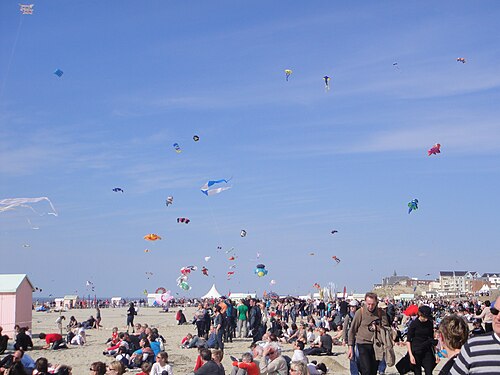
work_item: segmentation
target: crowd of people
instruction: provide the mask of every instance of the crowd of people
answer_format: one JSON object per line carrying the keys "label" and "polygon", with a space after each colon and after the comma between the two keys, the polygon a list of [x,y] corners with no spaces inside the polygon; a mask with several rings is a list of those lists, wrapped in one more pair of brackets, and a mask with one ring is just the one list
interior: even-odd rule
{"label": "crowd of people", "polygon": [[[439,360],[447,361],[438,374],[500,373],[500,297],[493,301],[435,299],[407,302],[396,302],[390,299],[380,300],[375,293],[367,293],[363,301],[341,299],[333,301],[287,299],[261,300],[250,298],[234,302],[227,298],[207,300],[199,303],[192,319],[188,321],[181,308],[176,315],[179,324],[196,327],[196,331],[188,333],[180,343],[181,348],[198,350],[198,355],[193,367],[193,374],[269,375],[300,374],[323,374],[329,371],[321,360],[323,356],[333,356],[347,352],[351,374],[372,375],[383,374],[388,366],[395,366],[399,373],[432,374]],[[165,338],[152,326],[134,322],[137,312],[134,303],[130,303],[127,312],[127,330],[122,332],[115,326],[102,354],[112,359],[109,364],[100,361],[90,364],[90,374],[122,374],[127,371],[135,371],[140,374],[173,375],[173,367],[165,350]],[[43,356],[34,361],[26,352],[34,347],[29,327],[17,327],[13,343],[9,345],[9,338],[4,335],[0,326],[0,351],[11,350],[0,362],[0,374],[71,374],[71,367],[63,365],[51,365]],[[101,317],[97,307],[96,318],[92,316],[84,322],[77,322],[73,315],[66,326],[67,335],[63,338],[64,316],[59,316],[56,323],[61,333],[39,333],[38,338],[44,342],[43,349],[59,350],[71,345],[86,345],[86,329],[99,329]],[[246,340],[251,343],[250,350],[238,358],[231,356],[231,368],[226,371],[222,364],[226,344],[234,340]],[[397,344],[406,348],[406,354],[396,362],[394,348]],[[281,350],[290,344],[293,355],[287,356]]]}

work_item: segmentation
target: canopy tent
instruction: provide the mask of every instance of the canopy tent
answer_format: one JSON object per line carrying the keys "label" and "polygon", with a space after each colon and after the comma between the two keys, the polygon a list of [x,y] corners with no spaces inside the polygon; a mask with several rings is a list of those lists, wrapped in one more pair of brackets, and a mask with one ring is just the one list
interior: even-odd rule
{"label": "canopy tent", "polygon": [[215,284],[213,284],[211,288],[208,292],[208,293],[203,296],[202,295],[202,299],[216,298],[220,298],[222,296],[217,290]]}

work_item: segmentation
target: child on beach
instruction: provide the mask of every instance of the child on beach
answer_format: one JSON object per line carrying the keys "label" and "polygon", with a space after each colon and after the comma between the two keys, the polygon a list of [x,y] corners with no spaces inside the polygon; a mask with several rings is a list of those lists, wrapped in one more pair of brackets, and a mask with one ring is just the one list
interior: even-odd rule
{"label": "child on beach", "polygon": [[118,327],[113,327],[112,332],[111,338],[108,339],[106,343],[107,344],[111,343],[111,346],[117,345],[119,341],[118,332]]}
{"label": "child on beach", "polygon": [[141,369],[142,371],[136,375],[149,375],[151,372],[152,368],[152,364],[147,362],[145,362],[141,365]]}

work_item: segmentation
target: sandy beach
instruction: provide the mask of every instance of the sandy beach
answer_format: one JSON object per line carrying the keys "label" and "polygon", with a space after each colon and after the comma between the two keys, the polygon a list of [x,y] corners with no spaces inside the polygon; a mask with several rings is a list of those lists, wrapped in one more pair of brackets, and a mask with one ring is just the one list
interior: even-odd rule
{"label": "sandy beach", "polygon": [[[101,309],[103,329],[99,330],[92,329],[87,331],[87,344],[82,347],[71,346],[66,350],[53,351],[40,349],[43,344],[42,340],[34,338],[35,350],[28,352],[35,360],[43,355],[53,364],[66,364],[73,366],[73,375],[88,374],[89,365],[95,361],[111,362],[113,358],[104,356],[102,353],[106,346],[105,342],[111,335],[111,331],[114,326],[118,327],[120,331],[125,330],[126,308],[110,308],[108,309]],[[193,370],[197,354],[197,349],[180,349],[180,341],[189,332],[195,333],[195,326],[190,324],[178,326],[175,317],[175,309],[168,313],[163,313],[157,308],[140,308],[135,323],[146,323],[153,327],[157,327],[159,331],[167,340],[165,347],[176,374],[187,374]],[[319,362],[324,362],[329,369],[329,373],[342,374],[349,374],[349,364],[345,354],[347,348],[343,346],[334,346],[334,352],[339,354],[332,357],[310,357],[309,361],[315,359]],[[34,336],[40,332],[51,333],[57,332],[55,321],[60,313],[54,312],[33,312],[33,330]],[[238,357],[248,349],[252,339],[237,339],[230,343],[226,343],[225,355],[223,362],[227,374],[231,368],[229,354]],[[73,315],[79,321],[87,320],[90,315],[95,315],[95,310],[91,309],[71,310],[63,313],[67,320]],[[406,348],[396,347],[397,361],[406,353]],[[185,308],[185,316],[189,320],[193,317],[194,308]],[[282,346],[284,353],[291,356],[292,352],[291,345],[286,344]],[[386,374],[397,374],[395,367],[387,369]],[[441,367],[443,363],[440,363],[435,371]]]}

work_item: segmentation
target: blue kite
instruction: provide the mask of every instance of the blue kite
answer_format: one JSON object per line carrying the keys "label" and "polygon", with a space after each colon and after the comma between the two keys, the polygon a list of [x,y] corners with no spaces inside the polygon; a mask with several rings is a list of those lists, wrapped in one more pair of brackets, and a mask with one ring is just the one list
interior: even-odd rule
{"label": "blue kite", "polygon": [[60,69],[56,69],[54,72],[54,74],[58,76],[59,77],[60,77],[65,73]]}
{"label": "blue kite", "polygon": [[418,208],[418,199],[413,199],[412,201],[408,203],[408,208],[409,206],[408,213],[409,215],[412,211],[413,210],[417,210]]}
{"label": "blue kite", "polygon": [[201,188],[201,192],[208,196],[209,196],[221,193],[223,191],[227,190],[231,188],[231,186],[226,186],[222,185],[225,184],[229,183],[230,179],[222,179],[220,180],[211,180],[204,184]]}

